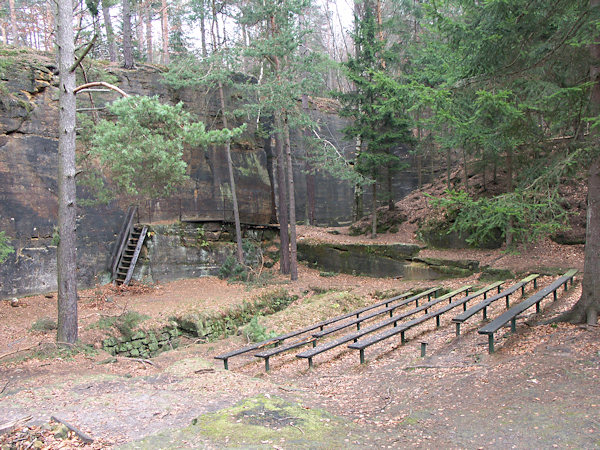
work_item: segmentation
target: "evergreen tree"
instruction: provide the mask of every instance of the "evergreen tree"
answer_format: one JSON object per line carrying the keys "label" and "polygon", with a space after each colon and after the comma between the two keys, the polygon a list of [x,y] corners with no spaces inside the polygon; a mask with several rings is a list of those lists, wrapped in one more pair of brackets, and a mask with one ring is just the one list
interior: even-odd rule
{"label": "evergreen tree", "polygon": [[[356,139],[361,143],[360,150],[356,153],[355,170],[370,181],[372,192],[372,237],[376,237],[377,221],[376,215],[377,203],[377,184],[384,176],[391,180],[392,173],[405,167],[394,152],[400,145],[412,142],[410,121],[402,102],[406,98],[396,95],[393,102],[389,102],[388,86],[380,81],[390,66],[391,54],[385,50],[385,42],[379,38],[381,30],[373,4],[368,0],[363,3],[363,13],[361,18],[356,18],[356,30],[353,37],[356,51],[355,57],[350,58],[346,64],[346,73],[354,88],[347,93],[337,93],[343,105],[341,114],[352,119],[352,124],[344,130],[349,138]],[[390,180],[387,184],[387,198],[389,206],[394,204]]]}

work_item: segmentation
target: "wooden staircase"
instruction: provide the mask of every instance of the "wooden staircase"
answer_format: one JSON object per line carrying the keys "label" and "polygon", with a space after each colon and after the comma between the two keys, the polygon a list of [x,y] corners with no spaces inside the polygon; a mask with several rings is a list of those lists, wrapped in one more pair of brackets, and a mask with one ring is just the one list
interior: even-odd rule
{"label": "wooden staircase", "polygon": [[129,209],[113,255],[113,261],[111,266],[113,283],[117,285],[128,285],[131,279],[142,247],[147,233],[147,226],[144,225],[134,224],[134,218],[137,211],[137,207],[130,207]]}

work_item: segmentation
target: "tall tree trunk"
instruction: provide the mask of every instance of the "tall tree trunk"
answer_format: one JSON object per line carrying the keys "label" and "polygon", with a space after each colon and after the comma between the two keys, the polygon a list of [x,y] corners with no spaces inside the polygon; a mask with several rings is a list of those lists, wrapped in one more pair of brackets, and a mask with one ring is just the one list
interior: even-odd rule
{"label": "tall tree trunk", "polygon": [[45,32],[45,50],[50,51],[53,49],[54,43],[53,35],[55,23],[55,12],[53,7],[53,3],[47,1],[46,6],[46,14],[45,23],[46,27]]}
{"label": "tall tree trunk", "polygon": [[[354,189],[354,193],[353,218],[355,222],[359,220],[363,217],[364,213],[363,208],[363,188],[359,185],[355,183]],[[362,150],[362,139],[358,135],[355,141],[355,160],[357,163],[359,158]]]}
{"label": "tall tree trunk", "polygon": [[392,212],[395,208],[394,198],[393,193],[393,178],[392,169],[388,166],[386,170],[387,193],[388,199],[387,198],[388,204],[388,210]]}
{"label": "tall tree trunk", "polygon": [[[242,244],[242,237],[239,210],[237,198],[236,187],[233,169],[233,165],[231,155],[231,142],[229,139],[225,146],[228,171],[232,200],[232,205],[234,212],[234,217],[236,237],[237,258],[240,265],[244,265],[244,258]],[[222,117],[223,127],[229,129],[228,120],[226,114],[226,106],[223,85],[220,79],[218,82],[218,88]],[[215,38],[215,29],[213,26],[213,52],[216,53],[218,51],[217,44],[218,39]],[[213,22],[217,20],[217,12],[213,4]]]}
{"label": "tall tree trunk", "polygon": [[200,20],[201,42],[202,56],[206,58],[208,54],[207,51],[206,36],[205,13],[205,1],[203,0],[201,2]]}
{"label": "tall tree trunk", "polygon": [[73,69],[74,60],[73,9],[72,0],[59,0],[58,4],[57,27],[58,61],[60,76],[59,83],[60,87],[59,93],[58,194],[58,224],[60,241],[57,252],[58,312],[58,325],[57,338],[58,342],[74,343],[78,338],[76,255],[76,227],[75,142],[76,104],[74,91],[76,84],[76,75]]}
{"label": "tall tree trunk", "polygon": [[161,16],[162,38],[162,49],[161,62],[164,66],[169,64],[169,55],[168,51],[169,45],[168,15],[168,11],[167,4],[166,0],[162,0],[161,9]]}
{"label": "tall tree trunk", "polygon": [[281,134],[281,116],[276,112],[275,123],[277,129],[276,136],[277,164],[277,182],[278,204],[278,215],[280,227],[280,272],[283,274],[290,274],[290,269],[289,236],[288,227],[289,223],[288,218],[286,187],[285,170],[285,163],[283,147],[283,140]]}
{"label": "tall tree trunk", "polygon": [[[584,270],[581,297],[571,310],[566,314],[566,319],[574,323],[587,323],[593,325],[598,322],[598,314],[600,310],[600,157],[596,157],[590,168],[588,183],[587,217]],[[592,83],[590,102],[590,110],[591,116],[597,116],[600,112],[600,45],[597,37],[590,46],[590,79]],[[595,129],[591,137],[595,146],[599,145],[599,132]],[[590,0],[590,6],[593,11],[600,7],[600,0]]]}
{"label": "tall tree trunk", "polygon": [[112,63],[117,61],[117,53],[114,33],[111,16],[110,15],[110,7],[106,5],[106,0],[102,0],[102,10],[107,38],[107,42],[109,55],[109,59]]}
{"label": "tall tree trunk", "polygon": [[372,204],[372,223],[371,238],[375,239],[377,236],[377,182],[375,181],[372,186],[372,197],[373,195]]}
{"label": "tall tree trunk", "polygon": [[447,185],[447,189],[450,190],[451,188],[451,150],[447,148],[446,155],[446,169]]}
{"label": "tall tree trunk", "polygon": [[123,27],[122,31],[123,37],[123,49],[124,63],[123,67],[126,69],[132,69],[134,66],[132,46],[132,34],[131,19],[130,0],[122,0]]}
{"label": "tall tree trunk", "polygon": [[153,41],[152,18],[153,14],[151,2],[149,0],[146,5],[145,17],[146,19],[146,50],[147,62],[151,64],[154,62],[153,47]]}
{"label": "tall tree trunk", "polygon": [[138,57],[142,58],[145,53],[144,44],[145,44],[144,31],[144,14],[145,16],[144,6],[142,2],[138,2],[136,6],[136,38],[138,45]]}
{"label": "tall tree trunk", "polygon": [[[236,238],[237,258],[240,265],[244,265],[244,258],[242,244],[242,238],[240,218],[237,196],[236,190],[236,186],[231,155],[231,141],[227,140],[225,147],[228,170],[230,187],[232,198],[232,205],[234,213],[234,217]],[[229,128],[226,116],[226,108],[222,83],[219,80],[218,87],[224,128]]]}
{"label": "tall tree trunk", "polygon": [[291,152],[290,134],[287,116],[284,120],[284,129],[285,145],[287,165],[287,173],[289,205],[290,246],[290,277],[293,282],[298,279],[297,246],[296,220],[294,183],[293,168]]}
{"label": "tall tree trunk", "polygon": [[17,30],[17,23],[15,5],[14,0],[9,0],[10,25],[11,29],[10,33],[11,41],[12,45],[18,46],[20,41]]}

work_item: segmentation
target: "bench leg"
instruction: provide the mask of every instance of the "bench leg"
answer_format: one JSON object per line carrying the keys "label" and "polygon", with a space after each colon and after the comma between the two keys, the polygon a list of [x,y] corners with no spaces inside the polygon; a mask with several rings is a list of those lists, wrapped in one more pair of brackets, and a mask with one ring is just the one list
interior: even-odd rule
{"label": "bench leg", "polygon": [[405,333],[403,330],[401,333],[401,343],[404,344],[406,343],[405,334]]}
{"label": "bench leg", "polygon": [[428,313],[428,309],[425,309],[424,313],[426,313],[423,315],[427,315]]}
{"label": "bench leg", "polygon": [[463,311],[466,311],[467,309],[467,303],[469,302],[465,302],[464,304],[463,302]]}
{"label": "bench leg", "polygon": [[265,360],[265,371],[268,372],[270,371],[269,361],[269,357],[266,357]]}
{"label": "bench leg", "polygon": [[487,307],[484,307],[483,310],[483,320],[487,320]]}
{"label": "bench leg", "polygon": [[490,354],[494,353],[494,338],[493,334],[489,334],[488,337],[488,344],[489,348],[488,349],[488,353]]}
{"label": "bench leg", "polygon": [[312,341],[312,345],[314,349],[315,348],[317,344],[316,341],[316,339]]}
{"label": "bench leg", "polygon": [[522,296],[526,295],[525,294],[525,286],[524,284],[521,288]]}
{"label": "bench leg", "polygon": [[357,330],[360,330],[360,322],[359,322],[355,325],[357,326]]}
{"label": "bench leg", "polygon": [[426,355],[426,351],[427,343],[425,342],[421,342],[421,357],[425,357]]}
{"label": "bench leg", "polygon": [[308,359],[309,369],[312,369],[313,367],[313,362],[312,357],[309,357]]}
{"label": "bench leg", "polygon": [[483,296],[484,300],[487,299],[487,292],[484,292]]}
{"label": "bench leg", "polygon": [[395,321],[393,325],[393,327],[396,327],[397,326],[397,322]]}
{"label": "bench leg", "polygon": [[224,368],[225,370],[229,370],[228,367],[228,359],[226,358],[223,360],[224,364]]}
{"label": "bench leg", "polygon": [[534,279],[533,282],[534,285],[534,289],[537,289],[537,279]]}
{"label": "bench leg", "polygon": [[506,308],[508,309],[510,306],[509,295],[507,295],[506,298]]}
{"label": "bench leg", "polygon": [[555,291],[553,291],[553,300],[556,301],[557,299],[557,292]]}
{"label": "bench leg", "polygon": [[440,324],[440,316],[438,316],[440,315],[436,316],[436,328],[439,328]]}
{"label": "bench leg", "polygon": [[539,313],[540,311],[540,304],[538,301],[536,304],[536,313]]}
{"label": "bench leg", "polygon": [[420,306],[419,305],[419,301],[420,300],[416,299],[416,307]]}
{"label": "bench leg", "polygon": [[568,280],[567,280],[564,285],[564,291],[566,292],[568,288]]}
{"label": "bench leg", "polygon": [[456,325],[456,336],[459,336],[460,334],[460,323],[457,322]]}
{"label": "bench leg", "polygon": [[390,317],[394,316],[393,315],[393,311],[391,309],[389,312]]}
{"label": "bench leg", "polygon": [[364,349],[359,349],[360,357],[360,364],[365,364],[365,362]]}
{"label": "bench leg", "polygon": [[501,286],[498,286],[497,289],[498,295],[501,291]]}
{"label": "bench leg", "polygon": [[511,332],[515,333],[516,331],[516,319],[514,316],[511,320]]}

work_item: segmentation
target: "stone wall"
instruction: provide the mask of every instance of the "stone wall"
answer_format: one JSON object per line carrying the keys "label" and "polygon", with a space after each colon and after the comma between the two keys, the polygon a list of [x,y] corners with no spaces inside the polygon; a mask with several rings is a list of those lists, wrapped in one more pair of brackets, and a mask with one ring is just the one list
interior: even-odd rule
{"label": "stone wall", "polygon": [[104,350],[114,356],[150,358],[163,351],[174,349],[178,346],[180,331],[175,327],[166,327],[161,329],[145,331],[141,330],[134,332],[130,337],[110,337],[102,341],[102,346]]}

